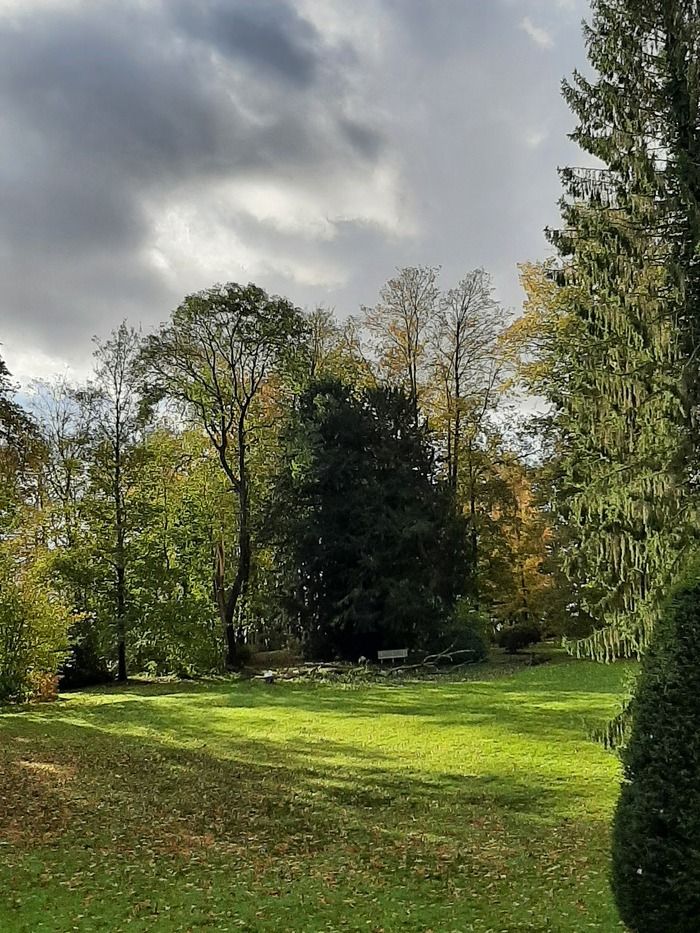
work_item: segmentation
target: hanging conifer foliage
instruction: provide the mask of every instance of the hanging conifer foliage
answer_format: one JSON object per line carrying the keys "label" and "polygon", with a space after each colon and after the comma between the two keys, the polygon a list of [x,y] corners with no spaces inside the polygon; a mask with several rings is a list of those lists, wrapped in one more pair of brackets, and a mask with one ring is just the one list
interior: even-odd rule
{"label": "hanging conifer foliage", "polygon": [[604,167],[563,170],[562,229],[550,234],[561,260],[557,276],[560,313],[568,319],[558,351],[566,362],[548,388],[561,444],[561,507],[576,544],[565,555],[568,573],[583,595],[585,607],[601,626],[591,638],[575,646],[578,653],[607,660],[644,651],[657,616],[660,600],[691,549],[695,522],[693,489],[695,362],[700,309],[698,284],[698,191],[700,111],[698,107],[698,20],[700,5],[696,0],[593,0],[593,19],[584,31],[593,78],[577,73],[564,86],[564,96],[579,121],[572,138]]}

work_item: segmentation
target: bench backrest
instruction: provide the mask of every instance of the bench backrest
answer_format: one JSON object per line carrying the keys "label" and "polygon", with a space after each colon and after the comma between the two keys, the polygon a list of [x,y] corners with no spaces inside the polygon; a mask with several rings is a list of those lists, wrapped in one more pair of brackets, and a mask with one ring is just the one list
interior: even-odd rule
{"label": "bench backrest", "polygon": [[380,650],[377,654],[378,660],[401,659],[406,659],[408,655],[408,651],[407,647],[402,649],[396,649]]}

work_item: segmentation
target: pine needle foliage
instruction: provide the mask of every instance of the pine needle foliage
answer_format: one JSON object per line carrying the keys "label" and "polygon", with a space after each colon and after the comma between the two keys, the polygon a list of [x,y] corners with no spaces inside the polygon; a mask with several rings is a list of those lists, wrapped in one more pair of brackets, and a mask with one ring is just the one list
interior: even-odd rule
{"label": "pine needle foliage", "polygon": [[427,648],[442,634],[448,624],[467,569],[465,524],[455,508],[452,490],[437,478],[433,452],[425,428],[416,424],[412,399],[400,389],[381,388],[358,391],[331,377],[311,384],[301,396],[283,438],[287,460],[280,474],[272,506],[280,602],[290,627],[300,636],[305,653],[312,657],[356,659],[361,656],[375,658],[378,650],[396,648]]}
{"label": "pine needle foliage", "polygon": [[698,140],[700,136],[697,77],[700,58],[698,0],[596,0],[585,37],[593,78],[577,73],[563,87],[564,96],[579,121],[572,138],[603,167],[563,170],[562,229],[549,233],[561,259],[557,274],[566,340],[557,348],[565,362],[548,388],[561,444],[561,508],[576,545],[565,553],[567,574],[578,584],[585,608],[600,626],[591,638],[574,646],[575,653],[608,661],[621,656],[641,655],[648,643],[664,596],[692,547],[695,506],[692,484],[694,449],[693,421],[698,300]]}

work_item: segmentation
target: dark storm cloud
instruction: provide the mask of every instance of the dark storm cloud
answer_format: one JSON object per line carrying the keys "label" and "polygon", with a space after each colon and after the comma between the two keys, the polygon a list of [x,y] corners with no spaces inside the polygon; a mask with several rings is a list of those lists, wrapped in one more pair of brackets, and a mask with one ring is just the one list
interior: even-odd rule
{"label": "dark storm cloud", "polygon": [[187,2],[176,4],[176,21],[187,35],[201,40],[227,57],[247,62],[257,73],[261,69],[285,81],[290,81],[301,86],[309,86],[317,76],[319,68],[319,50],[320,38],[317,31],[288,6],[268,0],[256,0],[233,4],[224,0],[215,2]]}
{"label": "dark storm cloud", "polygon": [[0,337],[12,366],[12,350],[40,351],[75,362],[88,356],[90,335],[106,332],[124,317],[147,324],[163,319],[184,293],[219,278],[252,278],[300,303],[327,302],[348,313],[371,301],[396,265],[441,262],[449,279],[481,263],[492,269],[506,301],[516,301],[515,263],[544,254],[543,225],[556,222],[557,164],[572,159],[565,135],[571,124],[558,92],[560,78],[582,62],[579,22],[587,4],[577,0],[288,0],[0,0]]}
{"label": "dark storm cloud", "polygon": [[219,2],[145,4],[120,2],[32,10],[31,2],[11,19],[0,16],[0,104],[2,140],[0,159],[0,270],[6,286],[2,306],[2,331],[57,347],[114,324],[121,310],[154,315],[155,310],[138,306],[160,301],[157,316],[164,316],[173,297],[146,267],[140,252],[150,232],[143,208],[149,199],[180,185],[232,178],[242,171],[272,168],[307,175],[326,163],[376,155],[381,145],[376,131],[343,111],[344,75],[335,72],[319,33],[284,2],[227,3]]}

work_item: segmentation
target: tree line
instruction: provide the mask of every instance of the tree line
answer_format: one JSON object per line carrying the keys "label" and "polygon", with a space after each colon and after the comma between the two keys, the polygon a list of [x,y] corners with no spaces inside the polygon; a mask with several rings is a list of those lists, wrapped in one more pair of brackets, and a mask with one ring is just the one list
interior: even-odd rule
{"label": "tree line", "polygon": [[292,642],[314,657],[374,657],[383,646],[430,650],[487,635],[494,625],[534,622],[555,632],[577,627],[565,610],[571,597],[553,559],[553,524],[550,481],[522,409],[520,368],[531,352],[511,318],[495,299],[488,274],[478,268],[449,289],[440,288],[438,268],[414,267],[398,270],[372,306],[343,321],[325,307],[307,313],[253,285],[226,284],[187,297],[159,329],[145,335],[125,323],[95,345],[93,373],[82,385],[61,379],[24,386],[25,409],[17,404],[9,372],[2,371],[3,530],[0,557],[9,580],[0,597],[4,614],[0,660],[4,696],[26,695],[36,681],[59,672],[66,685],[127,678],[129,671],[193,674],[241,665],[252,648],[278,648]]}
{"label": "tree line", "polygon": [[[2,378],[3,560],[18,609],[8,610],[7,646],[45,618],[67,618],[71,665],[126,674],[129,667],[199,671],[239,663],[241,645],[274,646],[292,638],[321,646],[305,627],[330,609],[311,611],[311,570],[328,559],[309,530],[331,508],[333,475],[321,467],[335,457],[356,490],[374,490],[355,499],[358,526],[391,528],[395,548],[402,529],[410,529],[423,568],[449,565],[425,543],[451,540],[455,579],[417,585],[438,607],[428,615],[437,629],[457,611],[497,623],[531,620],[569,636],[576,652],[608,660],[646,650],[667,593],[696,551],[699,161],[696,4],[664,0],[596,0],[585,34],[592,76],[576,73],[563,92],[578,121],[573,137],[599,167],[563,169],[562,226],[549,234],[557,256],[546,263],[522,266],[525,312],[513,321],[495,300],[487,273],[478,269],[444,289],[436,267],[401,268],[384,286],[375,305],[343,321],[325,308],[306,313],[252,285],[220,285],[185,299],[166,325],[146,336],[123,325],[96,346],[94,374],[84,385],[46,384],[33,387],[28,411],[18,407],[6,369]],[[414,501],[432,495],[421,516],[440,523],[441,534],[422,534],[410,510],[400,513],[386,466],[402,447],[416,460],[402,482],[424,477]],[[377,611],[359,607],[370,576],[359,555],[353,576],[345,581],[347,618],[365,619]],[[525,419],[522,399],[544,399],[544,415]],[[347,460],[334,449],[331,427],[347,434]],[[326,595],[335,591],[325,568],[314,578]],[[353,460],[351,423],[365,444]],[[51,653],[65,652],[65,631]],[[342,650],[332,638],[326,650]]]}

